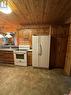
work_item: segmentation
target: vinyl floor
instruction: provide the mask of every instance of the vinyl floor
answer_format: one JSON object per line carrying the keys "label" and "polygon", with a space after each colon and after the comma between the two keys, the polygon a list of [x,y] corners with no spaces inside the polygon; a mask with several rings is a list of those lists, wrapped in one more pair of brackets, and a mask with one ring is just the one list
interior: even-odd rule
{"label": "vinyl floor", "polygon": [[11,66],[4,66],[0,65],[0,95],[68,95],[69,91],[70,93],[71,87],[71,77],[68,77],[63,74],[63,70],[61,69],[52,69],[54,70],[40,69],[31,67],[27,67]]}

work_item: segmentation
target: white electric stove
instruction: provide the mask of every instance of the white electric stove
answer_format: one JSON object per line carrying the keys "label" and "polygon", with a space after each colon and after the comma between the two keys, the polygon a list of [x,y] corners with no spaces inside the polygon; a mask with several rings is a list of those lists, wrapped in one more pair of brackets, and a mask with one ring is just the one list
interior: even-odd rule
{"label": "white electric stove", "polygon": [[23,66],[27,66],[27,52],[30,48],[30,46],[28,45],[20,45],[19,48],[14,51],[14,64],[16,65]]}

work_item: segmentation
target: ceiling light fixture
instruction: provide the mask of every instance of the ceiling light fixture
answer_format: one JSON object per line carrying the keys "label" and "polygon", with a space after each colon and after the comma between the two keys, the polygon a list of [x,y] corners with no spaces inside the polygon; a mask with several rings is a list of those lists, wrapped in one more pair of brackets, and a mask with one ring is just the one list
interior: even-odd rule
{"label": "ceiling light fixture", "polygon": [[9,7],[8,3],[8,0],[3,0],[5,1],[1,0],[0,5],[0,11],[6,14],[10,14],[12,11],[13,10]]}
{"label": "ceiling light fixture", "polygon": [[10,14],[12,11],[10,7],[9,6],[6,8],[0,8],[0,11],[6,14]]}

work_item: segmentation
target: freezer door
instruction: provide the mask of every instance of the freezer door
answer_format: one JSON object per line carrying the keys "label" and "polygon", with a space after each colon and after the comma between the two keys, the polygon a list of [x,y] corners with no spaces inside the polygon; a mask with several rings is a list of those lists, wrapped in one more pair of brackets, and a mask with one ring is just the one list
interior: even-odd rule
{"label": "freezer door", "polygon": [[48,36],[40,36],[39,43],[38,42],[39,50],[40,51],[38,55],[39,55],[38,58],[38,67],[49,68],[49,64],[50,50],[50,35]]}
{"label": "freezer door", "polygon": [[39,37],[37,36],[32,36],[32,66],[37,67],[38,67],[38,57],[39,59],[38,54],[38,43],[39,39],[38,41]]}

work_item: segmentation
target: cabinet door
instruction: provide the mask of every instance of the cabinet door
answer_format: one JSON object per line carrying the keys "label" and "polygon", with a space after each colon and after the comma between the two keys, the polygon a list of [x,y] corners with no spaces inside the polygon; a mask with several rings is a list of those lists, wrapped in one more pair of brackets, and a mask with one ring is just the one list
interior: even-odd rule
{"label": "cabinet door", "polygon": [[0,63],[4,63],[6,64],[10,63],[8,64],[14,64],[14,60],[13,51],[0,51]]}
{"label": "cabinet door", "polygon": [[32,51],[28,51],[27,61],[28,65],[28,66],[32,66]]}
{"label": "cabinet door", "polygon": [[28,29],[23,29],[18,31],[18,35],[17,36],[18,40],[17,40],[19,45],[30,45],[31,47],[32,41],[31,43],[32,38],[32,35],[30,30]]}

